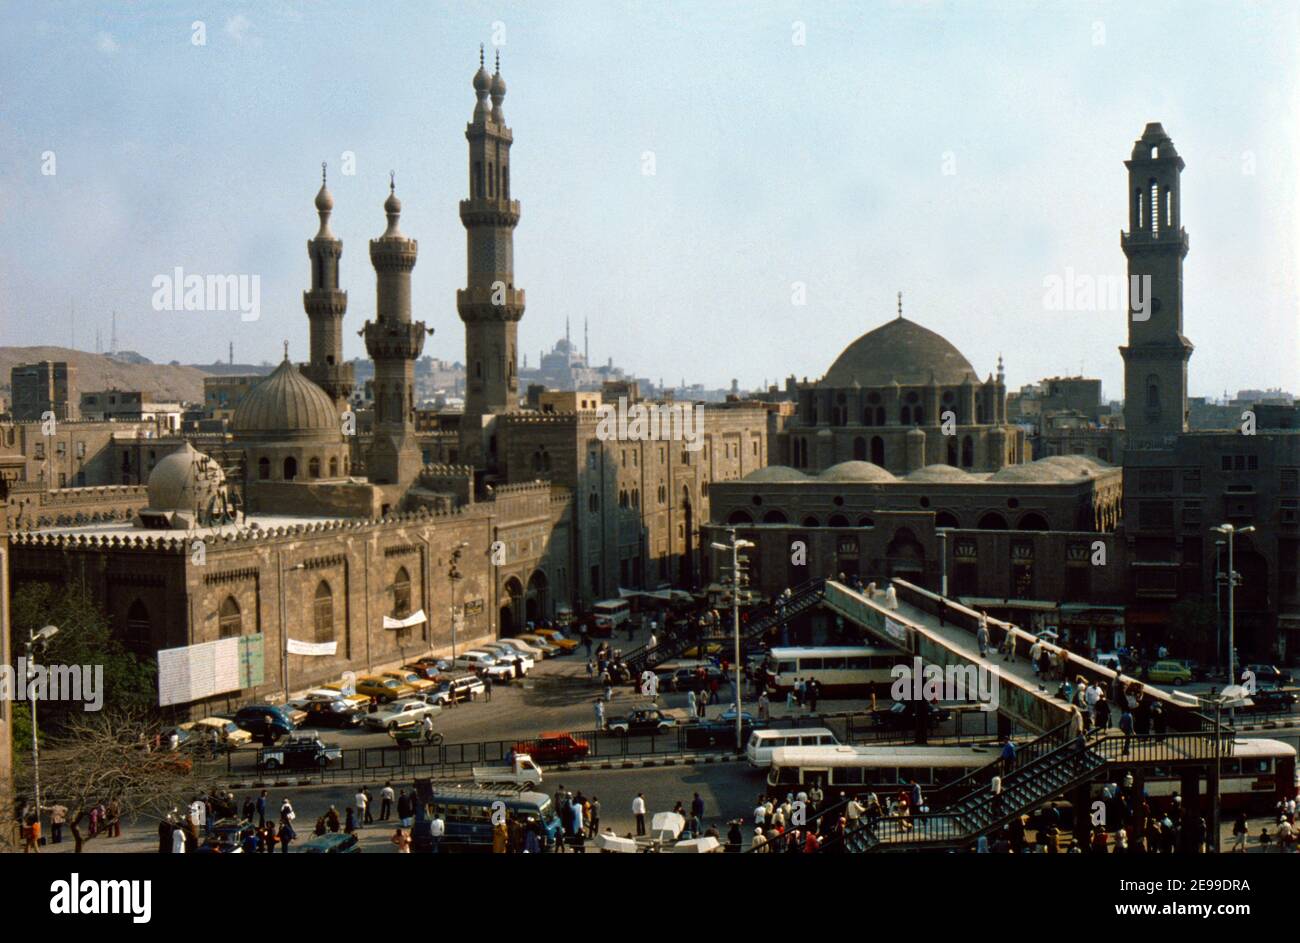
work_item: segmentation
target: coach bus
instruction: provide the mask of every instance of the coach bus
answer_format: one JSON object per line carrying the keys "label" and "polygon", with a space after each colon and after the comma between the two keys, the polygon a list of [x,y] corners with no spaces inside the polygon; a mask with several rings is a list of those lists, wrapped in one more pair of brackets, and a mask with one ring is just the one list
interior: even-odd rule
{"label": "coach bus", "polygon": [[823,696],[866,696],[873,689],[887,688],[892,681],[891,669],[905,660],[905,656],[889,648],[865,646],[833,646],[829,647],[781,647],[771,649],[764,664],[768,691],[783,695],[799,681],[817,680],[821,686]]}
{"label": "coach bus", "polygon": [[551,850],[561,830],[560,820],[548,795],[524,789],[498,789],[436,782],[428,779],[415,779],[416,809],[411,836],[412,852],[428,852],[433,850],[430,823],[435,816],[442,817],[446,831],[439,845],[441,851],[490,851],[492,846],[494,815],[503,813],[522,822],[535,820],[540,828],[544,850]]}

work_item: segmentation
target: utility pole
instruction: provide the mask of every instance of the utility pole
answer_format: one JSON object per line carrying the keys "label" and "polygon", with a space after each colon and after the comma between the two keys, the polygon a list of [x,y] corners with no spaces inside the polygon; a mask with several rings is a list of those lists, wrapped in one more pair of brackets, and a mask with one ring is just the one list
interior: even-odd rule
{"label": "utility pole", "polygon": [[745,572],[743,559],[740,555],[740,550],[755,547],[754,543],[738,538],[734,528],[729,528],[727,532],[730,539],[730,544],[712,543],[713,549],[731,552],[731,568],[734,648],[733,682],[735,694],[735,725],[736,749],[739,753],[744,747],[742,705],[740,624],[740,602],[741,594],[748,582]]}
{"label": "utility pole", "polygon": [[1235,528],[1231,523],[1226,523],[1210,529],[1227,537],[1228,557],[1228,572],[1227,576],[1228,596],[1228,685],[1236,684],[1237,679],[1235,665],[1235,587],[1241,583],[1240,574],[1235,571],[1234,552],[1236,535],[1252,533],[1256,530],[1254,526]]}

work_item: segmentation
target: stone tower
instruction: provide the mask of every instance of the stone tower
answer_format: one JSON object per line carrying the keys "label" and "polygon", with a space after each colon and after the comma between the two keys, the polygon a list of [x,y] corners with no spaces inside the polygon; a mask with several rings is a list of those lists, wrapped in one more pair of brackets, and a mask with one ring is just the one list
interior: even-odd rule
{"label": "stone tower", "polygon": [[390,182],[390,194],[384,205],[389,225],[384,233],[370,242],[370,254],[377,278],[376,321],[366,323],[363,331],[368,352],[374,363],[373,397],[374,403],[374,427],[370,451],[367,457],[367,475],[373,483],[406,486],[413,482],[421,469],[421,454],[416,441],[414,427],[414,365],[421,353],[427,330],[424,323],[411,321],[411,272],[416,262],[418,244],[401,233],[399,227],[401,203],[395,194],[395,184]]}
{"label": "stone tower", "polygon": [[353,365],[343,362],[342,345],[342,323],[347,307],[347,292],[339,290],[339,265],[343,243],[330,231],[329,222],[334,203],[325,183],[325,165],[322,163],[322,185],[314,201],[320,218],[320,230],[307,244],[312,269],[310,290],[303,294],[303,303],[310,322],[310,361],[301,372],[328,393],[338,411],[346,409],[354,386]]}
{"label": "stone tower", "polygon": [[1125,164],[1129,172],[1129,232],[1121,234],[1121,246],[1128,260],[1130,303],[1127,347],[1119,348],[1125,363],[1124,418],[1129,449],[1170,448],[1176,435],[1187,430],[1187,364],[1194,347],[1183,334],[1182,265],[1189,248],[1187,232],[1181,227],[1180,175],[1185,164],[1159,122],[1148,124]]}
{"label": "stone tower", "polygon": [[493,424],[494,415],[518,410],[517,326],[525,308],[525,294],[513,283],[513,231],[521,216],[519,203],[510,199],[510,162],[511,130],[505,126],[501,105],[507,89],[499,70],[499,53],[495,75],[488,76],[480,49],[480,66],[472,82],[478,100],[465,133],[469,148],[469,199],[460,202],[460,216],[467,233],[467,287],[457,292],[457,309],[466,333],[466,400],[461,429],[461,462],[490,470],[496,466],[496,439]]}

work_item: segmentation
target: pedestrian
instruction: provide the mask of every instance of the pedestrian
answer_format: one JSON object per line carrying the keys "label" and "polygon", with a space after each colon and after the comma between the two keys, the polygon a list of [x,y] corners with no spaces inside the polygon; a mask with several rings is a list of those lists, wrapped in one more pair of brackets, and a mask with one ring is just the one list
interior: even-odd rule
{"label": "pedestrian", "polygon": [[976,633],[976,638],[979,649],[979,654],[981,659],[987,657],[987,652],[989,637],[987,622],[987,615],[983,612],[981,612]]}
{"label": "pedestrian", "polygon": [[397,801],[397,811],[399,820],[403,829],[410,829],[413,823],[414,809],[414,802],[412,797],[408,796],[405,789],[400,789]]}
{"label": "pedestrian", "polygon": [[440,812],[435,812],[430,822],[431,853],[439,853],[441,842],[445,834],[445,821]]}
{"label": "pedestrian", "polygon": [[[506,853],[508,848],[508,830],[507,823],[502,820],[498,820],[494,825],[492,831],[492,853]],[[559,840],[563,840],[561,835]]]}
{"label": "pedestrian", "polygon": [[171,834],[171,849],[172,853],[181,854],[186,853],[187,849],[186,831],[180,827],[173,827]]}
{"label": "pedestrian", "polygon": [[646,832],[645,824],[646,808],[646,803],[644,799],[643,793],[638,793],[632,803],[632,812],[635,817],[636,825],[636,833],[638,837],[645,836]]}
{"label": "pedestrian", "polygon": [[290,821],[283,821],[279,829],[278,837],[281,847],[282,854],[287,854],[291,843],[296,837],[296,833]]}
{"label": "pedestrian", "polygon": [[1132,738],[1134,730],[1134,717],[1126,705],[1120,717],[1120,728],[1124,736],[1123,747],[1121,755],[1127,755],[1129,752],[1130,742]]}
{"label": "pedestrian", "polygon": [[483,679],[484,685],[484,699],[486,702],[490,702],[492,698],[492,693],[493,683],[491,675],[485,674]]}
{"label": "pedestrian", "polygon": [[694,797],[692,801],[691,808],[692,815],[702,824],[705,806],[704,801],[698,792],[694,792]]}
{"label": "pedestrian", "polygon": [[594,678],[595,666],[594,662],[589,658],[586,664],[586,670],[589,684],[593,682]]}
{"label": "pedestrian", "polygon": [[687,700],[687,711],[690,716],[695,716],[697,712],[697,700],[696,693],[693,689],[688,691]]}
{"label": "pedestrian", "polygon": [[809,706],[810,713],[816,711],[818,699],[820,695],[821,685],[818,680],[814,679],[807,682],[806,689],[806,694]]}
{"label": "pedestrian", "polygon": [[758,716],[761,722],[768,722],[770,718],[770,701],[766,689],[760,693],[758,700]]}
{"label": "pedestrian", "polygon": [[388,781],[381,791],[381,808],[380,821],[387,821],[390,817],[395,796],[391,781]]}
{"label": "pedestrian", "polygon": [[597,699],[594,704],[594,708],[597,730],[605,730],[605,709],[603,700]]}
{"label": "pedestrian", "polygon": [[355,832],[357,827],[355,811],[353,807],[350,806],[346,808],[346,815],[344,829],[344,834],[351,834]]}
{"label": "pedestrian", "polygon": [[258,822],[259,827],[265,826],[266,820],[266,816],[268,799],[266,790],[262,790],[257,800],[256,806],[257,810]]}
{"label": "pedestrian", "polygon": [[1016,747],[1009,734],[1005,740],[1001,751],[1000,758],[1003,763],[1003,771],[1004,775],[1014,770],[1016,763]]}
{"label": "pedestrian", "polygon": [[1012,626],[1007,625],[1004,643],[1005,662],[1015,664],[1016,639],[1014,630]]}
{"label": "pedestrian", "polygon": [[398,827],[390,840],[396,849],[397,853],[410,854],[410,838],[404,828]]}
{"label": "pedestrian", "polygon": [[356,803],[357,821],[363,823],[373,823],[373,818],[369,810],[369,796],[364,786],[356,793],[354,798]]}
{"label": "pedestrian", "polygon": [[599,834],[600,812],[600,803],[597,796],[594,793],[590,801],[590,807],[588,816],[589,822],[589,832],[591,837],[594,838]]}
{"label": "pedestrian", "polygon": [[49,807],[52,833],[52,842],[55,844],[60,844],[62,839],[62,831],[65,823],[68,810],[66,806],[57,802]]}

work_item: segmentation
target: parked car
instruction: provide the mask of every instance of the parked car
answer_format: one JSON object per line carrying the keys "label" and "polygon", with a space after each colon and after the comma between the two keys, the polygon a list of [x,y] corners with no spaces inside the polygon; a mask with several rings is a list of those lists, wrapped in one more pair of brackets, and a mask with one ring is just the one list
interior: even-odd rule
{"label": "parked car", "polygon": [[241,746],[251,743],[253,739],[252,734],[242,729],[232,719],[217,717],[208,717],[186,724],[180,725],[179,730],[187,730],[208,746],[216,746],[214,752],[234,750]]}
{"label": "parked car", "polygon": [[589,752],[589,744],[587,740],[579,739],[568,733],[554,732],[544,732],[536,740],[518,742],[511,748],[515,754],[530,754],[537,762],[548,763],[565,763],[586,757]]}
{"label": "parked car", "polygon": [[324,687],[310,690],[289,702],[292,707],[309,713],[310,704],[322,702],[339,701],[355,707],[365,708],[370,702],[370,698],[361,694],[343,695],[340,683],[330,687]]}
{"label": "parked car", "polygon": [[923,704],[928,714],[927,724],[930,729],[951,717],[951,711],[923,701],[918,702],[908,701],[895,701],[887,711],[878,711],[873,714],[873,721],[878,726],[896,730],[913,730],[916,725],[915,705]]}
{"label": "parked car", "polygon": [[485,688],[483,681],[473,674],[461,674],[440,682],[434,691],[424,696],[424,700],[428,703],[444,706],[450,703],[469,700],[475,700],[484,692]]}
{"label": "parked car", "polygon": [[577,640],[566,637],[564,633],[556,629],[537,629],[533,634],[539,635],[549,641],[564,653],[569,653],[575,650],[579,644]]}
{"label": "parked car", "polygon": [[1145,677],[1147,681],[1157,684],[1171,684],[1175,686],[1180,686],[1193,680],[1193,674],[1190,668],[1183,662],[1171,659],[1166,659],[1151,663],[1145,670]]}
{"label": "parked car", "polygon": [[[697,723],[683,725],[686,748],[717,747],[735,747],[735,726],[734,711],[730,720],[721,719],[701,721]],[[742,721],[742,744],[748,742],[754,730],[767,728],[766,722],[756,720],[746,713]]]}
{"label": "parked car", "polygon": [[209,826],[208,832],[202,843],[195,851],[202,853],[243,853],[243,844],[246,838],[258,830],[250,821],[234,818],[221,818]]}
{"label": "parked car", "polygon": [[383,677],[394,679],[409,686],[417,694],[422,694],[431,691],[435,686],[433,681],[414,671],[407,669],[399,671],[393,671],[385,672]]}
{"label": "parked car", "polygon": [[1267,664],[1248,664],[1241,669],[1242,673],[1249,672],[1254,675],[1254,682],[1257,689],[1279,687],[1291,683],[1292,679],[1291,675],[1279,669],[1275,666]]}
{"label": "parked car", "polygon": [[272,705],[251,705],[238,710],[233,718],[234,722],[241,730],[245,730],[255,738],[265,741],[269,738],[273,742],[284,736],[291,734],[296,727],[282,708]]}
{"label": "parked car", "polygon": [[316,854],[346,854],[362,852],[357,833],[348,834],[340,832],[311,837],[298,845],[296,849],[297,853]]}
{"label": "parked car", "polygon": [[287,738],[283,743],[273,747],[264,748],[259,754],[257,766],[260,770],[271,771],[279,769],[313,770],[326,768],[342,761],[342,749],[336,744],[327,744],[314,735],[299,736]]}
{"label": "parked car", "polygon": [[392,731],[403,728],[421,725],[425,716],[435,715],[441,711],[441,705],[432,703],[419,696],[393,702],[380,711],[366,715],[364,721],[366,726],[373,729]]}
{"label": "parked car", "polygon": [[304,727],[326,727],[346,729],[360,727],[366,714],[364,710],[342,699],[310,702],[305,709],[309,719],[304,723]]}
{"label": "parked car", "polygon": [[453,661],[454,668],[479,672],[495,664],[497,659],[487,653],[479,650],[471,650],[460,653]]}
{"label": "parked car", "polygon": [[1271,689],[1260,688],[1248,697],[1252,703],[1250,707],[1240,708],[1243,710],[1261,713],[1283,713],[1290,712],[1298,699],[1295,692],[1273,688]]}
{"label": "parked car", "polygon": [[440,676],[452,667],[450,661],[443,659],[421,659],[410,664],[403,666],[405,670],[418,675],[422,678],[434,683],[435,688]]}
{"label": "parked car", "polygon": [[627,715],[607,718],[605,724],[605,729],[609,732],[625,736],[664,733],[676,726],[676,720],[657,708],[648,707],[630,711]]}
{"label": "parked car", "polygon": [[357,680],[357,692],[374,698],[382,704],[413,696],[416,692],[408,685],[395,678],[376,676],[367,676]]}
{"label": "parked car", "polygon": [[544,657],[544,653],[541,649],[531,645],[520,638],[503,638],[498,640],[499,644],[505,645],[515,649],[521,652],[535,661]]}
{"label": "parked car", "polygon": [[691,667],[660,668],[655,671],[661,687],[669,691],[684,691],[693,690],[697,691],[710,686],[712,681],[716,680],[721,684],[725,684],[729,680],[719,667],[710,664],[701,666],[705,672],[703,680],[699,678],[697,668]]}
{"label": "parked car", "polygon": [[546,658],[557,657],[565,652],[545,637],[537,634],[528,633],[517,637],[531,647],[541,651]]}
{"label": "parked car", "polygon": [[503,642],[493,642],[484,645],[479,648],[497,659],[501,663],[514,665],[516,677],[523,677],[536,665],[533,657]]}

